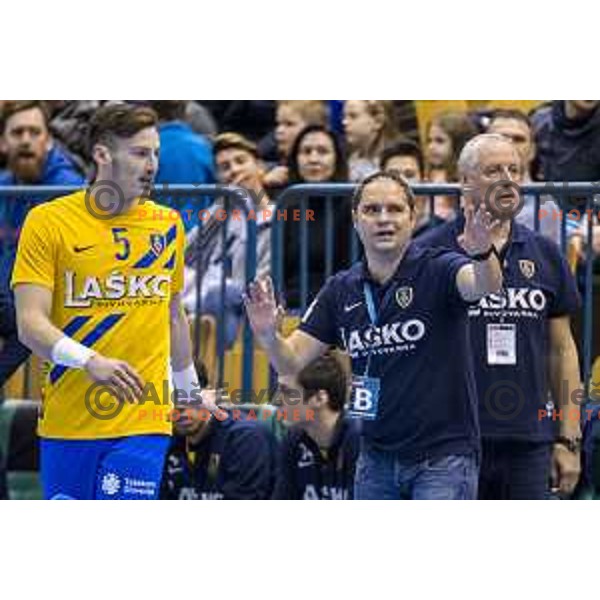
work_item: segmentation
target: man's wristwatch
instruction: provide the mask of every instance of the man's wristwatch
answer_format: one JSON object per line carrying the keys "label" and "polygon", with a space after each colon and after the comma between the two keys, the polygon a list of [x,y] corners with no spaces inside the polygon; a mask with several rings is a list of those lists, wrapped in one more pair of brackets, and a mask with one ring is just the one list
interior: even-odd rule
{"label": "man's wristwatch", "polygon": [[570,438],[565,436],[558,436],[554,443],[563,446],[573,453],[580,453],[582,448],[582,439],[579,437],[574,438]]}

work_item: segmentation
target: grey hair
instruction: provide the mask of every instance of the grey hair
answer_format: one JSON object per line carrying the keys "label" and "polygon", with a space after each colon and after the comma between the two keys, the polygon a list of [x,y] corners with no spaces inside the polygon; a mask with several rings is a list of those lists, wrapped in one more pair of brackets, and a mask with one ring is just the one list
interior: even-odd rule
{"label": "grey hair", "polygon": [[484,133],[476,136],[466,143],[461,152],[457,163],[459,175],[463,176],[475,169],[479,163],[482,149],[489,144],[500,142],[507,143],[513,145],[510,139],[503,135],[496,133]]}

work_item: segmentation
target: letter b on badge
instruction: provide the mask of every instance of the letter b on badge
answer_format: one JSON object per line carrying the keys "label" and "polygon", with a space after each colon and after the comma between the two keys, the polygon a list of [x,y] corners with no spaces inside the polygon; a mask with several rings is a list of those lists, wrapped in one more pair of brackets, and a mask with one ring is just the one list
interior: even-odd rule
{"label": "letter b on badge", "polygon": [[347,412],[347,417],[369,420],[376,420],[378,407],[380,382],[377,378],[354,376],[352,379],[352,388],[351,395]]}

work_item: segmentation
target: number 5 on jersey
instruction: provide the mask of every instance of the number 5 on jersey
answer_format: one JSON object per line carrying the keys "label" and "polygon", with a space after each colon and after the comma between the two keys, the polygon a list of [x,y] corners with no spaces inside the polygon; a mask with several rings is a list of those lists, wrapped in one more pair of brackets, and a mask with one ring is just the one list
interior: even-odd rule
{"label": "number 5 on jersey", "polygon": [[125,260],[129,257],[131,249],[129,240],[126,236],[127,228],[120,227],[122,228],[112,228],[113,237],[113,241],[117,244],[122,245],[122,250],[115,254],[115,258],[119,260]]}

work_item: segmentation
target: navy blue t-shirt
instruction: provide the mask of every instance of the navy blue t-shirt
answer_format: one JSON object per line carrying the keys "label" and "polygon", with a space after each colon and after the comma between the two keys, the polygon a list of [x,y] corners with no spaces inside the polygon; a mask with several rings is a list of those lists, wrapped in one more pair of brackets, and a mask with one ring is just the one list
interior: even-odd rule
{"label": "navy blue t-shirt", "polygon": [[[467,327],[467,306],[456,287],[456,276],[459,269],[469,262],[464,256],[451,252],[420,248],[411,242],[396,272],[386,284],[378,285],[372,281],[364,264],[359,263],[329,279],[303,318],[300,329],[324,343],[340,347],[351,356],[353,375],[364,375],[368,354],[372,353],[369,376],[380,378],[381,388],[377,419],[363,422],[364,440],[376,449],[393,451],[410,460],[451,453],[468,453],[479,448],[475,387]],[[380,327],[372,327],[367,310],[363,287],[365,279],[372,283]],[[383,298],[391,299],[382,307]]]}
{"label": "navy blue t-shirt", "polygon": [[299,427],[292,428],[282,442],[278,454],[278,473],[274,499],[319,500],[342,500],[353,499],[354,478],[359,446],[359,427],[356,421],[347,419],[342,416],[338,419],[331,444],[326,450],[321,449],[313,439]]}
{"label": "navy blue t-shirt", "polygon": [[[502,253],[504,283],[501,295],[489,295],[469,310],[469,317],[480,411],[481,436],[497,439],[516,439],[534,441],[550,441],[555,429],[550,418],[539,417],[538,410],[551,408],[548,395],[549,319],[573,314],[580,304],[575,282],[566,261],[553,241],[517,223],[513,223],[509,241]],[[506,325],[515,332],[516,348],[515,364],[488,364],[488,346],[489,326]],[[428,247],[443,247],[463,252],[456,239],[464,230],[464,217],[460,216],[456,221],[437,228],[419,238],[418,244]]]}
{"label": "navy blue t-shirt", "polygon": [[252,420],[238,421],[229,418],[222,421],[214,419],[209,423],[210,431],[198,444],[192,446],[184,436],[174,436],[171,446],[166,458],[161,487],[160,499],[198,500],[223,499],[269,499],[273,494],[276,472],[275,453],[276,443],[272,434],[264,424]]}

